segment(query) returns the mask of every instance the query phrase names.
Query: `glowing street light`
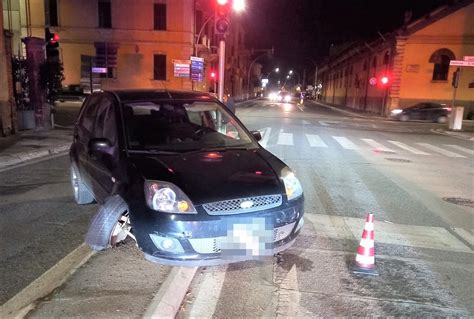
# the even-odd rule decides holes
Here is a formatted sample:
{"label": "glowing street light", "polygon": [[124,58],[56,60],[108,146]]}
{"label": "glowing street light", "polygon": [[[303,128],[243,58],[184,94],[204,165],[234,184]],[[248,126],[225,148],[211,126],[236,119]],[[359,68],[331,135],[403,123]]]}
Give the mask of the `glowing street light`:
{"label": "glowing street light", "polygon": [[291,76],[293,74],[293,70],[290,70],[289,73]]}
{"label": "glowing street light", "polygon": [[[245,0],[233,0],[233,10],[237,12],[241,12],[245,10],[246,5],[245,4]],[[220,0],[222,1],[226,1],[227,3],[227,0]]]}
{"label": "glowing street light", "polygon": [[275,67],[275,72],[278,73],[279,73],[280,69],[277,67],[276,69]]}

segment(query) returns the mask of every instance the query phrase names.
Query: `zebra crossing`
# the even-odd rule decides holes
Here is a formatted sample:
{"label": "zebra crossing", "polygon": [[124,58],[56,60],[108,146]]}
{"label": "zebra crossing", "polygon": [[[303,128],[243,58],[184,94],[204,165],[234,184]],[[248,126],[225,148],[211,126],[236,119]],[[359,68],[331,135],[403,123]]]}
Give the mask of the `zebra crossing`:
{"label": "zebra crossing", "polygon": [[307,133],[295,134],[281,130],[273,133],[271,128],[265,128],[260,130],[262,137],[260,143],[263,147],[286,146],[294,146],[296,141],[303,141],[298,144],[304,143],[310,148],[322,148],[326,149],[336,146],[348,150],[367,150],[392,153],[406,152],[412,154],[424,156],[430,156],[434,155],[445,156],[451,158],[467,158],[471,155],[474,155],[474,148],[469,148],[458,145],[449,144],[437,145],[433,145],[428,143],[414,142],[410,144],[401,141],[393,140],[384,140],[384,141],[367,138],[363,138],[340,136],[321,136],[317,134],[311,134]]}

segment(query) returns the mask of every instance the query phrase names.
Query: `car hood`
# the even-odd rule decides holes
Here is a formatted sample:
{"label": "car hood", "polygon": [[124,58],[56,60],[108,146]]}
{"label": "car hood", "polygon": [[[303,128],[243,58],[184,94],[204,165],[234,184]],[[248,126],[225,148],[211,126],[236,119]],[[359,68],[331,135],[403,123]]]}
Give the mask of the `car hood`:
{"label": "car hood", "polygon": [[253,150],[228,150],[220,152],[201,152],[173,155],[148,155],[132,156],[131,160],[136,169],[140,172],[144,179],[167,181],[176,185],[184,191],[195,205],[222,200],[245,197],[273,194],[279,194],[284,191],[284,187],[279,177],[279,173],[284,166],[282,162],[269,153],[261,149]]}

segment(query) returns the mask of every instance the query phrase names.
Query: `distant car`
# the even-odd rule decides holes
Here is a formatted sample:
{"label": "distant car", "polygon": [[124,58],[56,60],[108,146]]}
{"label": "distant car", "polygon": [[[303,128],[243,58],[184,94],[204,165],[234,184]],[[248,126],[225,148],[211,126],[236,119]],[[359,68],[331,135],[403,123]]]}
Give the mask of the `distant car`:
{"label": "distant car", "polygon": [[424,103],[419,103],[404,109],[395,109],[391,111],[391,117],[398,120],[402,121],[417,120],[422,120],[431,121],[439,123],[446,123],[451,112],[451,107],[449,107],[444,104],[435,103],[427,102],[422,102]]}
{"label": "distant car", "polygon": [[290,103],[292,99],[291,94],[287,92],[283,92],[279,91],[281,92],[273,92],[269,94],[269,97],[270,101],[274,102],[285,103]]}
{"label": "distant car", "polygon": [[61,102],[70,101],[78,101],[83,102],[85,99],[87,95],[83,92],[83,88],[79,85],[67,85],[69,86],[64,86],[59,92],[57,99]]}
{"label": "distant car", "polygon": [[298,179],[288,166],[257,143],[261,136],[258,131],[249,132],[232,112],[211,95],[199,92],[143,90],[95,92],[83,104],[75,126],[73,143],[70,150],[71,180],[75,201],[79,204],[87,204],[96,200],[101,205],[89,228],[86,241],[95,251],[111,247],[129,237],[134,238],[147,259],[154,262],[182,266],[198,266],[222,264],[270,256],[288,248],[293,244],[303,225],[304,201],[303,190]]}

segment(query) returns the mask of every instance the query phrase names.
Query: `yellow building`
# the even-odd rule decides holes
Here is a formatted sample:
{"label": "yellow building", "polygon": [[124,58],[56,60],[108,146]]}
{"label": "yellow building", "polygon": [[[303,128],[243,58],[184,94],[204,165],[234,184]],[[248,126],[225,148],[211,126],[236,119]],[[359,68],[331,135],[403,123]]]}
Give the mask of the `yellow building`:
{"label": "yellow building", "polygon": [[[350,44],[329,58],[320,69],[319,79],[323,86],[322,99],[326,102],[375,113],[388,114],[389,110],[399,107],[403,108],[418,102],[427,101],[452,104],[453,90],[452,84],[453,74],[457,67],[449,65],[451,60],[461,60],[474,55],[474,3],[468,0],[455,2],[451,5],[444,6],[415,21],[410,21],[410,15],[406,15],[406,21],[402,27],[388,34],[380,35],[375,41]],[[474,67],[462,67],[461,74],[456,96],[456,105],[466,107],[465,116],[474,110]]]}

